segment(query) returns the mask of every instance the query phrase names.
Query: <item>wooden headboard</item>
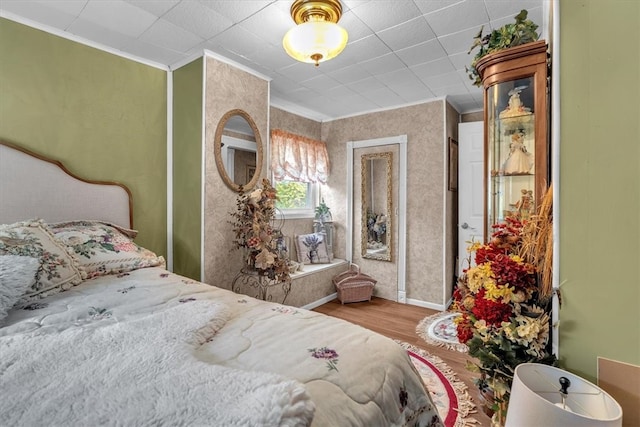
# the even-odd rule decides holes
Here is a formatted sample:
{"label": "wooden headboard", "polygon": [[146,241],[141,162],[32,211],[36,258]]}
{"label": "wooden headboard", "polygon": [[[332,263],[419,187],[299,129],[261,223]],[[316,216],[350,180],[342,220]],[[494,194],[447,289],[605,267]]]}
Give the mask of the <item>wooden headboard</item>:
{"label": "wooden headboard", "polygon": [[0,140],[0,225],[35,218],[40,218],[50,223],[71,220],[98,220],[110,222],[128,228],[133,228],[132,211],[132,195],[127,187],[118,183],[86,180],[73,174],[59,161],[47,158],[8,142]]}

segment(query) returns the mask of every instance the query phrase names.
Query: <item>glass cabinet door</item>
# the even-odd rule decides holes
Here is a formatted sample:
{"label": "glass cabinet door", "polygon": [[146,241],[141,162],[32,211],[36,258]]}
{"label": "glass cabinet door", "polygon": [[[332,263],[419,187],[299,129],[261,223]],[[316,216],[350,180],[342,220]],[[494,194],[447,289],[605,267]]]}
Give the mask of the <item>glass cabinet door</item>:
{"label": "glass cabinet door", "polygon": [[488,175],[487,179],[488,189],[487,212],[488,230],[491,230],[491,225],[502,222],[508,217],[527,219],[534,212],[535,202],[538,198],[535,186],[536,139],[535,130],[535,88],[533,76],[497,83],[487,89],[488,105],[487,117],[488,121],[487,144]]}

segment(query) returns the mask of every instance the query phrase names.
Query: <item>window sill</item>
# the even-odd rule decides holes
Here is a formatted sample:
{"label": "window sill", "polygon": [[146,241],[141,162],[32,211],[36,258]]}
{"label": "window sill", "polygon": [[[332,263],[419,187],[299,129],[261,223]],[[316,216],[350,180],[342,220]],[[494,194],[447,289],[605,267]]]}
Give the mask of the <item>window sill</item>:
{"label": "window sill", "polygon": [[290,275],[292,279],[296,279],[322,271],[330,269],[339,266],[343,266],[348,263],[345,259],[334,258],[332,262],[327,264],[307,264],[302,266],[303,271],[296,271],[295,273],[291,273]]}

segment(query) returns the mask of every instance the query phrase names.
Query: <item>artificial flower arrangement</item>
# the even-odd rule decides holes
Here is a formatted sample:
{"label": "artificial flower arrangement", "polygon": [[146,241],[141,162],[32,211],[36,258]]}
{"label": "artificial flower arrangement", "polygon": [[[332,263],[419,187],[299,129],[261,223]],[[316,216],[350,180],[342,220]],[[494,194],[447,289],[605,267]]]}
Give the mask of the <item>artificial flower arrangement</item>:
{"label": "artificial flower arrangement", "polygon": [[258,187],[247,194],[241,188],[236,204],[238,209],[232,214],[233,220],[233,230],[235,234],[234,244],[235,248],[244,250],[245,263],[248,268],[279,282],[290,281],[288,261],[279,255],[278,245],[281,236],[272,226],[272,222],[275,217],[277,195],[275,189],[267,179],[262,179],[262,188]]}
{"label": "artificial flower arrangement", "polygon": [[515,367],[521,363],[539,363],[555,365],[557,361],[550,348],[551,298],[552,292],[550,280],[551,256],[551,233],[550,210],[551,191],[549,190],[543,201],[540,214],[526,221],[508,217],[504,223],[494,225],[494,232],[487,244],[472,243],[469,248],[470,254],[475,253],[475,264],[465,270],[454,293],[454,309],[462,314],[456,318],[458,340],[468,346],[470,355],[477,359],[477,363],[470,363],[467,368],[480,374],[476,382],[480,390],[494,396],[490,407],[493,425],[504,425]]}

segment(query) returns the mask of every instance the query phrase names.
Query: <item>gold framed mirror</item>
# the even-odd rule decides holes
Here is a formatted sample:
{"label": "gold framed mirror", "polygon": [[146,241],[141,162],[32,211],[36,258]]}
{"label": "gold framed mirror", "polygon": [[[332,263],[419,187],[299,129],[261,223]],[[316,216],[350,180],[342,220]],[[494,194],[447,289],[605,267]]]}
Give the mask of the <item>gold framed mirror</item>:
{"label": "gold framed mirror", "polygon": [[362,258],[377,260],[392,261],[392,244],[393,240],[392,231],[392,219],[393,215],[392,206],[392,152],[364,154],[361,157],[362,209],[362,228],[361,232],[362,238]]}
{"label": "gold framed mirror", "polygon": [[233,109],[224,114],[217,126],[214,139],[214,152],[217,168],[222,179],[228,187],[237,192],[241,190],[246,191],[252,189],[256,184],[261,174],[263,155],[262,143],[259,131],[254,121],[243,109]]}

